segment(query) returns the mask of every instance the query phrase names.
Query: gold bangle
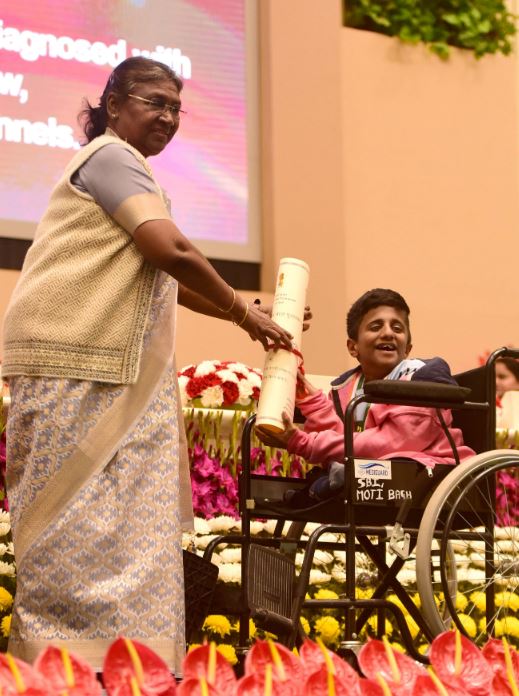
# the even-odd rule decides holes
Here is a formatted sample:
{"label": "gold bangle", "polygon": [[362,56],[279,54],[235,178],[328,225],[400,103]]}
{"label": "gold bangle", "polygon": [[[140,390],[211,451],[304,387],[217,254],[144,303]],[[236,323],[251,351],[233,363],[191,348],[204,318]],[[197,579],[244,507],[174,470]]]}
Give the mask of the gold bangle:
{"label": "gold bangle", "polygon": [[236,294],[235,289],[231,287],[232,293],[233,293],[233,297],[232,302],[229,308],[225,310],[220,308],[217,309],[223,313],[230,313],[234,307],[236,300]]}
{"label": "gold bangle", "polygon": [[233,322],[237,327],[242,326],[245,321],[247,318],[249,311],[249,306],[247,302],[244,315],[242,319],[239,323],[237,322]]}

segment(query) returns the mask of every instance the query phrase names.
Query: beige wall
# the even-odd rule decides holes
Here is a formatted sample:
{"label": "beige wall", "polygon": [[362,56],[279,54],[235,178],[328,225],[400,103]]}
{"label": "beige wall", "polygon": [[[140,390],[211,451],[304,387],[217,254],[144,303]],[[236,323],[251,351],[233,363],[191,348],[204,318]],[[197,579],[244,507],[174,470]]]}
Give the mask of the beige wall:
{"label": "beige wall", "polygon": [[[403,47],[397,40],[340,27],[340,0],[259,0],[260,32],[262,171],[263,289],[271,292],[279,258],[286,255],[303,257],[311,266],[309,297],[315,316],[312,331],[305,336],[303,348],[309,373],[335,374],[351,364],[344,351],[344,314],[353,300],[369,287],[388,286],[400,290],[411,304],[415,355],[442,354],[458,370],[473,366],[480,352],[508,342],[519,346],[519,306],[516,300],[516,271],[519,248],[517,101],[518,58],[487,57],[478,62],[465,52],[454,51],[450,61],[444,63],[421,47]],[[180,365],[206,358],[229,358],[262,365],[261,348],[236,327],[179,311],[178,361]],[[0,316],[17,273],[0,270]]]}
{"label": "beige wall", "polygon": [[440,61],[424,48],[404,46],[397,41],[367,32],[344,29],[342,33],[342,87],[344,190],[343,197],[347,295],[351,300],[369,286],[380,285],[398,288],[411,304],[415,355],[443,354],[456,370],[472,367],[480,353],[510,342],[519,345],[519,309],[517,283],[519,248],[518,171],[517,57],[487,57],[477,62],[466,52],[454,51],[448,63]]}
{"label": "beige wall", "polygon": [[[349,305],[366,289],[379,286],[395,288],[403,293],[411,306],[415,355],[445,355],[455,371],[473,367],[481,352],[509,342],[519,346],[519,309],[516,286],[519,245],[517,104],[518,58],[497,56],[476,61],[469,53],[454,50],[448,63],[440,60],[422,47],[405,46],[395,39],[340,27],[339,2],[316,3],[311,0],[266,0],[261,4],[264,131],[264,230],[266,245],[265,282],[273,276],[271,266],[282,253],[299,254],[311,264],[310,300],[316,316],[312,333],[304,340],[304,353],[312,372],[336,373],[351,363],[344,350],[344,315]],[[316,107],[309,112],[301,109],[310,99]]]}
{"label": "beige wall", "polygon": [[341,25],[340,2],[316,2],[312,0],[260,0],[260,23],[263,184],[263,284],[272,291],[279,258],[286,256],[300,257],[310,265],[310,282],[308,298],[315,315],[311,331],[304,337],[303,348],[307,369],[313,373],[333,374],[344,368],[344,316],[346,283],[342,196],[342,154],[343,116],[341,112]]}
{"label": "beige wall", "polygon": [[[340,27],[339,3],[291,0],[262,2],[262,46],[264,130],[264,240],[274,240],[266,249],[265,282],[274,275],[271,267],[280,255],[300,253],[311,265],[310,300],[316,316],[312,333],[304,339],[304,353],[312,372],[336,373],[351,363],[344,350],[344,316],[348,306],[366,289],[379,286],[395,288],[404,294],[411,306],[415,355],[444,355],[456,371],[474,366],[480,353],[506,343],[519,344],[519,309],[516,286],[519,245],[517,101],[518,57],[488,56],[478,62],[466,51],[453,50],[449,62],[443,62],[422,47],[404,46],[396,39]],[[311,98],[317,107],[309,114],[301,114],[301,104]],[[335,62],[339,47],[340,76]]]}

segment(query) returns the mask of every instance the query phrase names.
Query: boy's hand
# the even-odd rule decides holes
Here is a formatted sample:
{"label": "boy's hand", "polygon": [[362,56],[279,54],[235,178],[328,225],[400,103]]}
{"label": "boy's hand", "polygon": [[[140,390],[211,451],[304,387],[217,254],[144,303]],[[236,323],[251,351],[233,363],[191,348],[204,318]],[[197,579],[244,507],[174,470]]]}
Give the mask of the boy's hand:
{"label": "boy's hand", "polygon": [[286,449],[289,441],[294,433],[297,429],[289,416],[285,411],[282,415],[284,427],[284,432],[276,433],[270,431],[262,430],[260,426],[256,427],[255,431],[258,438],[261,442],[269,446]]}
{"label": "boy's hand", "polygon": [[310,326],[310,322],[313,316],[309,305],[308,304],[305,308],[303,322],[303,331],[309,330]]}
{"label": "boy's hand", "polygon": [[296,385],[296,401],[301,400],[317,392],[317,388],[310,383],[302,372],[298,370]]}

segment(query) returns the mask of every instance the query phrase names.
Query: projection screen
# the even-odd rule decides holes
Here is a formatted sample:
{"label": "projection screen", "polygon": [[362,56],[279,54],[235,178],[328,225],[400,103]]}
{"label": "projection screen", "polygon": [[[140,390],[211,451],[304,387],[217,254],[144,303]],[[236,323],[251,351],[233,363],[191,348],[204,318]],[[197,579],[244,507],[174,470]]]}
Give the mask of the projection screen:
{"label": "projection screen", "polygon": [[210,258],[260,262],[257,180],[257,143],[256,6],[254,0],[35,0],[18,0],[0,7],[0,237],[31,239],[51,191],[68,160],[81,145],[82,135],[76,120],[84,98],[96,104],[110,71],[124,58],[134,55],[147,55],[171,65],[184,79],[182,102],[187,114],[182,119],[179,132],[166,151],[149,161],[159,181],[171,198],[174,221]]}

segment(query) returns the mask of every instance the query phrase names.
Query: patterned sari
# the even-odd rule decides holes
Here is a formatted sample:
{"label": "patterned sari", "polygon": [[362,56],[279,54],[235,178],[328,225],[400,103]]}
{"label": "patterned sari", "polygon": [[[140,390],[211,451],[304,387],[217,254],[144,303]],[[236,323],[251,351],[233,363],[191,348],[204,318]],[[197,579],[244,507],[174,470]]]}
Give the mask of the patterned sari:
{"label": "patterned sari", "polygon": [[61,645],[85,657],[98,672],[108,646],[119,634],[138,640],[159,653],[177,675],[184,652],[184,604],[181,535],[183,521],[189,523],[190,488],[188,471],[179,464],[183,430],[179,425],[178,391],[173,356],[176,282],[164,273],[158,273],[151,312],[147,326],[138,383],[125,386],[69,379],[18,377],[10,379],[11,403],[8,422],[8,487],[17,570],[17,588],[8,650],[29,662],[49,643]]}

